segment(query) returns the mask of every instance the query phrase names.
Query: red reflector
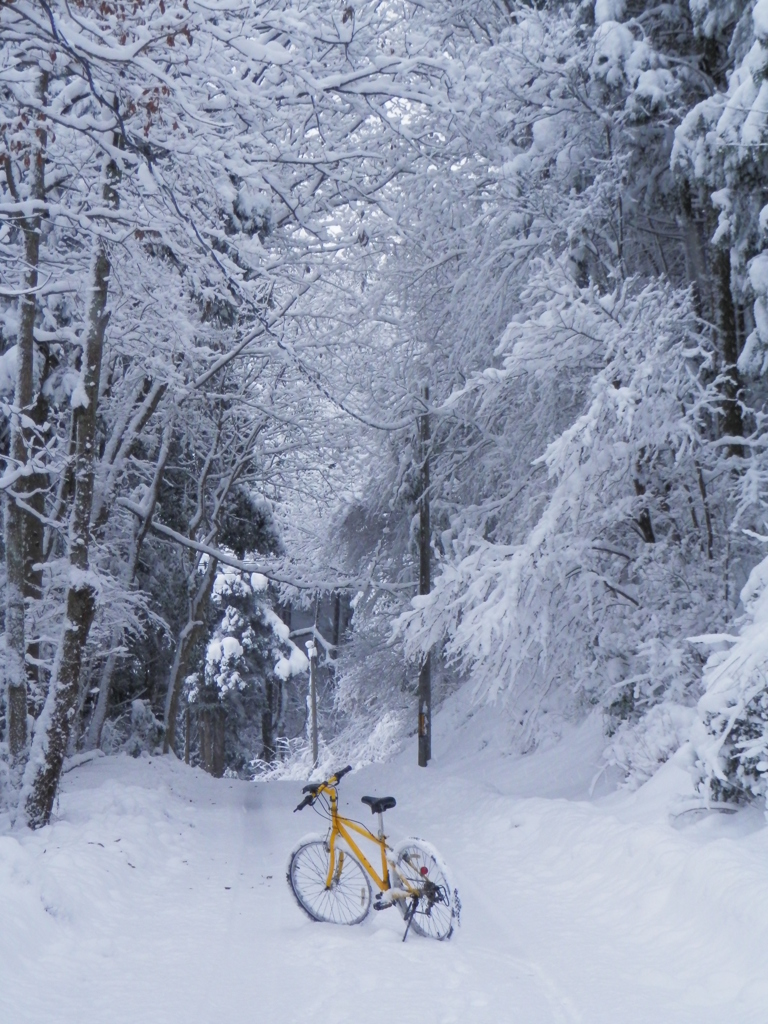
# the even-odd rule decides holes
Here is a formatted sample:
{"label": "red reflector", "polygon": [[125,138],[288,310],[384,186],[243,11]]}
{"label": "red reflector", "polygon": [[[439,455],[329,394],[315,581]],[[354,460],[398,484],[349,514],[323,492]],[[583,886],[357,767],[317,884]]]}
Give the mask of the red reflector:
{"label": "red reflector", "polygon": [[428,873],[428,869],[425,865],[420,868],[420,874],[425,877]]}

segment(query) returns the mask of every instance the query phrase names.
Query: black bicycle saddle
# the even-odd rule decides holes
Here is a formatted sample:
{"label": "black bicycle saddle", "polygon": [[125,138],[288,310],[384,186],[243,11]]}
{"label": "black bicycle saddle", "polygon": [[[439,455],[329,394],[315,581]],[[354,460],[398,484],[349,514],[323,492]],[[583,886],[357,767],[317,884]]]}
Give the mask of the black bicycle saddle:
{"label": "black bicycle saddle", "polygon": [[372,813],[381,813],[396,806],[396,801],[394,797],[388,796],[379,798],[371,796],[362,796],[361,801],[365,804],[371,807]]}

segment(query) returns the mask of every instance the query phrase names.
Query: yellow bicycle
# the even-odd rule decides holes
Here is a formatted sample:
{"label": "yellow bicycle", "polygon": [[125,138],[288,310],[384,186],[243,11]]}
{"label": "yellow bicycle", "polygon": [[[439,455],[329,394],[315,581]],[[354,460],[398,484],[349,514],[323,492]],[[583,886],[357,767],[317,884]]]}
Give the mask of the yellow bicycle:
{"label": "yellow bicycle", "polygon": [[[340,781],[352,768],[348,766],[337,771],[328,780],[304,786],[305,797],[295,810],[313,806],[330,819],[330,827],[326,835],[305,837],[291,853],[287,878],[298,904],[313,920],[348,925],[359,924],[368,915],[372,902],[370,878],[379,891],[373,905],[377,911],[396,905],[406,921],[405,939],[411,926],[418,934],[440,940],[449,938],[460,913],[459,893],[450,886],[447,870],[436,850],[420,839],[410,838],[392,848],[387,843],[383,828],[383,813],[396,805],[395,797],[363,796],[362,800],[378,818],[378,835],[361,823],[339,814],[337,788]],[[373,867],[356,842],[353,833],[378,846],[381,858],[381,874]]]}

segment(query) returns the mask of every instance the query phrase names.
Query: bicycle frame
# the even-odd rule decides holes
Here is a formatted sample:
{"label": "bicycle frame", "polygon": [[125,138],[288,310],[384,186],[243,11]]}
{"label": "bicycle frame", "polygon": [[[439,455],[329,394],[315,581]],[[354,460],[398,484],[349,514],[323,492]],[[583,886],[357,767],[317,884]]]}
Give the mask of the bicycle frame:
{"label": "bicycle frame", "polygon": [[[344,850],[339,850],[339,864],[336,868],[336,842],[339,837],[348,845],[353,854],[357,856],[366,871],[382,892],[391,889],[387,851],[386,837],[383,833],[383,822],[380,814],[380,831],[378,836],[361,824],[339,815],[337,793],[335,787],[323,786],[318,790],[318,795],[323,792],[328,794],[331,807],[331,829],[329,839],[330,858],[326,887],[330,888],[333,882],[334,873],[341,872]],[[371,864],[352,837],[351,832],[356,833],[379,846],[381,854],[381,877]]]}

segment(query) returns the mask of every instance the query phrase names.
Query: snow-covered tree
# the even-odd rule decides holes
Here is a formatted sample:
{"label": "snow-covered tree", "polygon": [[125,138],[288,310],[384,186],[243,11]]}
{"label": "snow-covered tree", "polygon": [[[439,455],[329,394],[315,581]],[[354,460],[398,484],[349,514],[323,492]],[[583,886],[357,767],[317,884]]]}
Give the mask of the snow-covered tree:
{"label": "snow-covered tree", "polygon": [[762,560],[753,570],[741,593],[744,614],[737,634],[714,634],[697,638],[700,643],[720,648],[709,657],[704,674],[704,693],[698,704],[698,714],[692,733],[695,761],[701,788],[707,797],[716,801],[739,802],[768,795],[768,650],[766,646],[766,617],[768,613],[766,598],[766,561]]}
{"label": "snow-covered tree", "polygon": [[277,739],[285,735],[285,722],[300,710],[302,721],[306,714],[303,685],[298,692],[292,679],[297,675],[305,681],[308,664],[306,656],[289,638],[289,629],[272,608],[266,577],[222,568],[214,581],[212,602],[219,615],[219,621],[206,645],[204,669],[199,675],[190,677],[187,701],[197,720],[201,762],[216,775],[225,769],[243,771],[256,761],[270,764],[275,761]]}

